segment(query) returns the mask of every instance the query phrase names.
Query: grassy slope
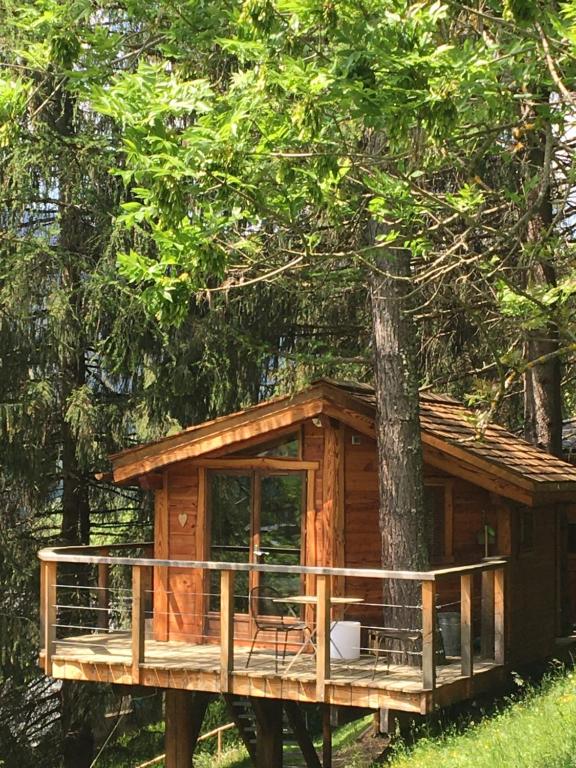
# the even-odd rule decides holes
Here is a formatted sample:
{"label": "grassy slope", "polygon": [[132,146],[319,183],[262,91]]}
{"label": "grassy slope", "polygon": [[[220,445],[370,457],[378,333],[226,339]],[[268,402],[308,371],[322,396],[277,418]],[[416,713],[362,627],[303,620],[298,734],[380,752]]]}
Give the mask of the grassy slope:
{"label": "grassy slope", "polygon": [[[570,671],[560,677],[548,681],[496,714],[477,723],[454,729],[441,735],[420,736],[413,747],[407,747],[401,741],[397,744],[388,764],[389,768],[576,768],[576,672]],[[368,761],[362,758],[361,750],[355,751],[360,735],[370,723],[370,717],[340,729],[334,736],[335,753],[344,750],[349,768],[369,768]],[[209,754],[200,754],[194,759],[199,768],[248,768],[249,763],[244,749],[231,747],[223,754],[220,760]],[[142,731],[137,738],[130,739],[124,746],[124,754],[109,755],[101,764],[103,768],[128,768],[137,764],[138,747],[143,737]],[[147,736],[150,740],[161,735],[155,727]],[[143,752],[151,749],[149,742]]]}
{"label": "grassy slope", "polygon": [[440,737],[422,738],[410,749],[398,744],[390,768],[485,768],[576,768],[576,673],[572,670],[561,677],[544,683],[541,688],[529,692],[525,698],[514,703],[499,713],[476,725],[472,724],[462,732],[447,733]]}

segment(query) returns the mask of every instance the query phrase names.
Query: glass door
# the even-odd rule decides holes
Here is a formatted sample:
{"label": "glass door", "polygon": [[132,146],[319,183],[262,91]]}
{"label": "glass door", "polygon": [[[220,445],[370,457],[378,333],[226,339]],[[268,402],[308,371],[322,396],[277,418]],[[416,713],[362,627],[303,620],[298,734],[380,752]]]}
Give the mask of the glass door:
{"label": "glass door", "polygon": [[[303,501],[305,489],[305,473],[292,471],[279,474],[263,474],[260,478],[260,513],[258,523],[259,538],[255,551],[259,556],[258,561],[271,565],[283,565],[296,566],[301,564],[302,522]],[[298,594],[301,588],[301,579],[300,574],[260,573],[260,584],[272,587],[283,595]]]}
{"label": "glass door", "polygon": [[[253,475],[231,472],[208,472],[209,525],[211,533],[209,559],[218,562],[251,562]],[[237,571],[235,581],[235,613],[248,613],[249,573]],[[218,612],[220,608],[220,571],[210,571],[209,610]]]}
{"label": "glass door", "polygon": [[[272,565],[300,565],[301,552],[305,483],[305,473],[299,471],[269,472],[258,470],[248,473],[230,470],[208,472],[208,487],[210,538],[209,560],[221,562],[239,562]],[[270,586],[282,595],[297,594],[301,588],[301,575],[275,573],[237,572],[235,580],[235,613],[248,614],[248,596],[251,589],[257,586]],[[209,611],[220,611],[219,572],[211,572]]]}

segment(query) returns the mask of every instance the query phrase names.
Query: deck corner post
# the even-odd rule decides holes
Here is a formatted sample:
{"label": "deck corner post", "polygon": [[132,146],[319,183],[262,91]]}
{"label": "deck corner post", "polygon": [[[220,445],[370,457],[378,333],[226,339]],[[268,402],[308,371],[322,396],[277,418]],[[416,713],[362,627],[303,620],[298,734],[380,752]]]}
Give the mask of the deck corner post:
{"label": "deck corner post", "polygon": [[43,634],[44,650],[44,671],[47,676],[52,675],[52,659],[56,637],[56,632],[57,610],[56,605],[57,563],[50,561],[41,561],[41,583],[42,587],[41,604],[41,625]]}
{"label": "deck corner post", "polygon": [[493,658],[494,654],[494,589],[495,577],[494,570],[483,570],[481,580],[481,654],[482,658],[487,659]]}
{"label": "deck corner post", "polygon": [[220,689],[223,694],[231,691],[232,674],[234,666],[234,570],[222,570],[220,574],[220,582],[221,588],[220,601]]}
{"label": "deck corner post", "polygon": [[472,613],[473,593],[473,574],[462,574],[460,580],[461,602],[461,672],[464,677],[473,677],[473,657],[474,653],[473,646],[473,617]]}
{"label": "deck corner post", "polygon": [[133,684],[140,684],[140,665],[144,662],[145,650],[145,598],[143,565],[134,565],[132,572],[132,662],[131,666],[132,680]]}
{"label": "deck corner post", "polygon": [[317,578],[317,633],[316,664],[316,687],[317,701],[322,702],[326,700],[326,683],[330,677],[330,610],[331,588],[330,575],[321,574]]}
{"label": "deck corner post", "polygon": [[[100,629],[107,629],[109,622],[109,563],[99,563],[97,567],[97,584],[98,588],[97,595],[97,599],[98,615],[97,624]],[[109,552],[105,550],[102,554],[107,557]]]}
{"label": "deck corner post", "polygon": [[423,689],[433,691],[436,683],[436,660],[435,656],[436,636],[435,628],[436,626],[436,584],[434,580],[422,581],[422,681]]}
{"label": "deck corner post", "polygon": [[506,641],[505,634],[505,569],[501,567],[494,571],[494,601],[493,605],[494,615],[494,660],[496,664],[504,665],[506,653],[505,650]]}

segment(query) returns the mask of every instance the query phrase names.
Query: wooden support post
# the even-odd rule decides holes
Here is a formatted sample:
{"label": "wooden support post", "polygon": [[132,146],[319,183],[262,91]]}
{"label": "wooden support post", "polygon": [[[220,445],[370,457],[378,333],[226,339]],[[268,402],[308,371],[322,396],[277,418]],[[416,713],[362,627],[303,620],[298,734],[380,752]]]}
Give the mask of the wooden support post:
{"label": "wooden support post", "polygon": [[234,571],[222,570],[220,576],[221,591],[220,598],[220,689],[223,694],[231,690],[231,675],[233,671],[234,665]]}
{"label": "wooden support post", "polygon": [[283,703],[292,731],[302,753],[307,768],[322,768],[319,758],[311,738],[308,732],[300,707],[300,703],[294,701],[286,700]]}
{"label": "wooden support post", "polygon": [[491,659],[494,655],[494,570],[489,570],[482,573],[481,616],[481,656],[485,659]]}
{"label": "wooden support post", "polygon": [[98,613],[97,626],[102,629],[107,629],[109,621],[109,564],[105,563],[101,563],[97,565],[98,571],[98,584],[97,601]]}
{"label": "wooden support post", "polygon": [[505,572],[504,568],[498,568],[494,573],[494,659],[497,664],[504,664],[505,660]]}
{"label": "wooden support post", "polygon": [[206,709],[210,699],[210,695],[203,692],[196,692],[174,689],[167,689],[165,695],[165,768],[191,768],[193,755],[200,733]]}
{"label": "wooden support post", "polygon": [[57,562],[51,562],[43,561],[41,566],[43,571],[42,584],[43,589],[42,600],[42,611],[43,619],[42,621],[45,658],[44,665],[45,674],[49,677],[52,673],[52,657],[54,650],[56,635],[56,628],[57,616],[56,601],[57,591],[56,587],[57,579]]}
{"label": "wooden support post", "polygon": [[323,708],[323,733],[322,756],[322,762],[323,768],[332,768],[332,737],[331,714],[331,707],[329,704],[325,704]]}
{"label": "wooden support post", "polygon": [[318,702],[324,702],[326,693],[326,683],[330,676],[330,612],[331,584],[329,575],[318,575],[317,580],[317,633],[316,638],[317,642],[316,649],[316,697]]}
{"label": "wooden support post", "polygon": [[461,671],[463,676],[468,677],[473,677],[473,657],[474,653],[473,644],[473,615],[472,611],[473,599],[473,574],[463,574],[460,579],[461,599]]}
{"label": "wooden support post", "polygon": [[256,716],[256,768],[282,768],[283,762],[283,712],[282,701],[277,699],[269,699],[251,698],[253,710]]}
{"label": "wooden support post", "polygon": [[[153,631],[155,640],[163,642],[168,641],[169,637],[169,606],[170,576],[168,567],[155,567],[154,572],[154,608]],[[164,472],[163,487],[155,492],[154,531],[154,558],[169,560],[169,521],[168,498],[168,475]]]}
{"label": "wooden support post", "polygon": [[436,644],[435,627],[436,626],[435,615],[436,585],[434,581],[422,581],[422,677],[424,690],[434,690],[435,686],[436,661],[435,656],[435,648]]}
{"label": "wooden support post", "polygon": [[394,710],[380,707],[374,715],[375,734],[382,734],[393,735],[395,731],[397,722],[397,714]]}
{"label": "wooden support post", "polygon": [[140,664],[144,662],[145,648],[145,617],[144,602],[145,594],[143,586],[145,581],[143,572],[144,566],[134,565],[132,572],[132,678],[133,684],[140,684]]}

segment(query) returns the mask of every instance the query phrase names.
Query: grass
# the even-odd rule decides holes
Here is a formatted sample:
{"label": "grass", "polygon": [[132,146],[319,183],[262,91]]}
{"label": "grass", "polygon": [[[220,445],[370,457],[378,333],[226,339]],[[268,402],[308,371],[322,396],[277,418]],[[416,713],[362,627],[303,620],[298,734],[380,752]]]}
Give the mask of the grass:
{"label": "grass", "polygon": [[[576,672],[572,670],[547,678],[539,687],[532,687],[519,680],[521,694],[494,713],[475,722],[471,720],[452,725],[439,734],[422,729],[415,733],[410,745],[398,738],[389,759],[387,768],[576,768]],[[370,717],[352,723],[339,729],[334,733],[333,746],[335,753],[341,752],[347,756],[347,768],[369,768],[370,762],[362,753],[361,737],[371,721]],[[147,735],[140,732],[133,742],[128,737],[115,756],[98,764],[109,768],[130,768],[139,762],[135,758],[137,742],[142,752],[149,752],[151,743],[162,735],[155,725]],[[197,768],[249,768],[250,764],[244,747],[231,743],[219,758],[207,752],[201,752],[194,757]]]}
{"label": "grass", "polygon": [[572,671],[546,680],[536,689],[526,687],[525,696],[479,723],[469,722],[465,729],[455,727],[439,736],[423,736],[410,748],[400,741],[395,747],[389,768],[502,768],[576,768],[576,673]]}

